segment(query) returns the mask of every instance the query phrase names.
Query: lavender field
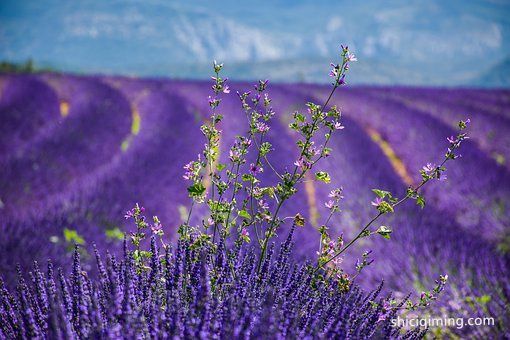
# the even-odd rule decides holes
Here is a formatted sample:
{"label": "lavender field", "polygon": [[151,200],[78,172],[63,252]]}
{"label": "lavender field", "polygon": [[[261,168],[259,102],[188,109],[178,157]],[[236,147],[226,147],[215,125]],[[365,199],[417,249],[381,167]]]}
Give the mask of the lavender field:
{"label": "lavender field", "polygon": [[[204,140],[199,128],[209,115],[207,99],[210,89],[209,82],[100,76],[79,76],[44,73],[35,75],[0,75],[0,272],[8,284],[15,281],[17,263],[26,268],[35,260],[43,263],[50,257],[56,266],[71,263],[73,244],[77,242],[92,250],[92,244],[116,254],[122,247],[122,232],[128,231],[124,213],[137,202],[146,207],[149,216],[158,215],[163,224],[168,241],[177,241],[177,228],[185,218],[190,203],[183,178],[183,166],[202,150]],[[454,135],[456,122],[464,118],[471,118],[470,138],[463,146],[461,160],[449,166],[446,181],[434,183],[423,189],[428,203],[423,210],[410,203],[403,205],[396,214],[384,216],[384,221],[395,229],[390,240],[369,238],[359,243],[353,254],[372,249],[376,260],[355,282],[369,291],[384,280],[386,290],[402,297],[408,294],[418,295],[442,273],[450,276],[445,292],[431,308],[454,315],[494,316],[496,327],[468,329],[479,336],[510,331],[510,90],[492,90],[354,86],[340,89],[332,101],[342,109],[344,130],[330,140],[334,153],[321,164],[331,176],[332,185],[344,187],[343,213],[333,216],[331,233],[351,238],[371,216],[372,188],[379,188],[404,195],[407,186],[420,183],[419,169],[428,162],[438,162],[444,153],[446,136]],[[307,101],[323,102],[329,93],[328,86],[301,84],[270,84],[269,91],[276,114],[268,135],[275,150],[267,157],[279,170],[292,165],[297,156],[295,146],[296,134],[288,127],[293,110],[302,109]],[[299,190],[293,204],[284,206],[283,216],[302,212],[308,224],[295,232],[296,251],[292,253],[298,260],[315,259],[320,236],[316,229],[328,212],[325,203],[330,187],[308,180]],[[229,148],[237,135],[246,132],[245,117],[235,91],[249,88],[249,83],[231,83],[231,94],[224,98],[220,110],[226,119],[221,123],[220,159],[227,160]],[[85,253],[82,257],[84,267],[93,270],[92,255]],[[344,263],[346,268],[354,268],[356,256],[347,256]],[[260,175],[270,183],[277,180],[271,171]],[[277,241],[284,241],[286,231],[282,232]],[[194,217],[199,221],[200,207]]]}

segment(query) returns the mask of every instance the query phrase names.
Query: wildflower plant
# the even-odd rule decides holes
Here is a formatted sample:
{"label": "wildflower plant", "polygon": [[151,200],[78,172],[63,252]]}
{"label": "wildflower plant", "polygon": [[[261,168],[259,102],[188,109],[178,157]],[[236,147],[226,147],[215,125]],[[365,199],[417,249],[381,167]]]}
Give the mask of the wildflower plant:
{"label": "wildflower plant", "polygon": [[[459,135],[447,139],[449,144],[444,159],[437,165],[427,164],[420,172],[422,180],[417,186],[408,188],[403,197],[399,198],[389,191],[374,189],[374,215],[351,240],[331,236],[332,216],[341,213],[342,187],[332,189],[324,205],[330,213],[318,230],[317,259],[315,263],[292,263],[293,235],[307,223],[303,215],[281,216],[282,207],[297,193],[307,178],[330,184],[331,174],[318,168],[319,162],[331,154],[329,143],[333,135],[344,129],[340,108],[329,104],[336,90],[345,84],[350,64],[358,60],[347,46],[341,46],[340,63],[332,65],[330,75],[333,79],[330,93],[323,105],[307,102],[305,112],[294,111],[289,127],[297,134],[296,156],[292,164],[280,172],[267,157],[274,150],[268,135],[275,114],[268,91],[268,80],[261,80],[249,91],[237,93],[247,124],[247,134],[238,136],[228,150],[228,164],[220,163],[222,97],[230,93],[228,79],[221,76],[223,64],[213,63],[212,94],[208,99],[211,115],[200,128],[205,140],[203,151],[184,166],[183,178],[188,182],[187,191],[191,200],[186,219],[178,229],[179,238],[175,247],[165,243],[163,226],[155,215],[150,223],[138,203],[124,217],[133,221],[136,230],[125,236],[123,257],[107,254],[105,263],[96,248],[97,278],[83,272],[78,244],[73,255],[73,267],[69,276],[61,270],[55,275],[52,263],[48,263],[46,275],[35,263],[28,283],[20,269],[18,290],[14,295],[0,281],[0,337],[13,338],[134,337],[155,338],[177,337],[182,338],[315,337],[364,338],[373,336],[421,338],[426,330],[414,329],[407,332],[389,325],[400,309],[413,310],[429,306],[445,287],[447,275],[441,276],[432,290],[422,293],[418,301],[379,296],[383,285],[368,293],[362,292],[353,282],[373,261],[370,251],[365,251],[357,262],[353,274],[343,264],[343,255],[360,239],[377,235],[389,239],[393,231],[389,226],[375,224],[381,216],[393,213],[405,200],[413,199],[421,208],[426,204],[420,189],[431,180],[443,180],[447,162],[459,158],[458,149],[467,136],[464,131],[470,120],[459,122]],[[207,211],[198,224],[192,223],[196,205],[206,205]],[[278,248],[273,239],[282,232],[286,222],[290,228],[285,240]],[[278,180],[273,186],[263,182],[261,173],[272,171]]]}

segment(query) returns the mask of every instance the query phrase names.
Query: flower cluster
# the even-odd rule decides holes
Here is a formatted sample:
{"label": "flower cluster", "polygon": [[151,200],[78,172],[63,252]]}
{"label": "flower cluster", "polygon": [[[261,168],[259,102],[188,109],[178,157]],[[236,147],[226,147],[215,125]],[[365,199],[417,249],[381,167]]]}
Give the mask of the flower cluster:
{"label": "flower cluster", "polygon": [[220,251],[213,255],[212,250],[192,248],[190,241],[180,240],[173,252],[169,247],[161,253],[153,235],[150,248],[151,257],[146,270],[137,272],[133,249],[126,245],[124,255],[121,259],[108,253],[105,263],[99,252],[95,251],[98,273],[97,278],[84,271],[78,249],[74,253],[72,270],[69,276],[59,269],[57,274],[49,261],[45,274],[36,262],[28,282],[20,275],[16,294],[12,294],[0,280],[0,337],[13,339],[24,338],[45,338],[58,339],[81,338],[277,338],[342,338],[346,336],[357,338],[374,337],[420,339],[426,331],[417,329],[401,333],[399,328],[390,327],[390,318],[382,317],[388,313],[383,307],[391,301],[380,297],[381,287],[367,294],[354,286],[343,293],[333,286],[323,284],[311,285],[312,276],[306,266],[290,264],[289,254],[292,250],[292,232],[274,257],[272,247],[265,258],[261,272],[256,271],[256,254],[239,244],[229,251],[220,242]]}
{"label": "flower cluster", "polygon": [[345,77],[345,73],[349,70],[350,66],[349,62],[356,62],[357,58],[351,51],[350,53],[348,46],[341,45],[341,51],[342,63],[338,64],[332,63],[330,64],[332,68],[329,74],[330,77],[334,78],[334,81],[332,85],[336,87],[342,85],[346,84]]}
{"label": "flower cluster", "polygon": [[136,203],[135,207],[126,212],[125,219],[132,219],[136,227],[136,231],[129,234],[131,242],[135,248],[133,252],[133,259],[139,271],[145,268],[146,262],[152,255],[149,251],[141,250],[141,243],[147,236],[147,230],[149,229],[154,236],[158,236],[164,248],[166,246],[163,240],[164,233],[162,224],[157,216],[153,216],[153,223],[151,224],[145,220],[148,220],[144,214],[145,208]]}

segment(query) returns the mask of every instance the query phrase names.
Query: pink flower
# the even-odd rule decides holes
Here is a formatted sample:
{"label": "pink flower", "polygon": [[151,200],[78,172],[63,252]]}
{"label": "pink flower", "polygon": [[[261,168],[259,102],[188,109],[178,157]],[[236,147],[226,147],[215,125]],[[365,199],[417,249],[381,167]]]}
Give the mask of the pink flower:
{"label": "pink flower", "polygon": [[294,166],[295,165],[300,168],[305,169],[311,168],[310,167],[311,165],[309,161],[306,160],[302,157],[301,157],[296,161],[294,162]]}
{"label": "pink flower", "polygon": [[384,200],[380,197],[378,197],[373,201],[372,200],[371,205],[377,207],[379,207]]}
{"label": "pink flower", "polygon": [[269,130],[269,126],[266,124],[262,122],[257,122],[256,124],[256,128],[258,132],[263,133],[267,132]]}
{"label": "pink flower", "polygon": [[241,236],[244,237],[249,237],[249,233],[246,228],[243,228],[241,232]]}
{"label": "pink flower", "polygon": [[357,61],[357,57],[352,53],[348,51],[347,50],[345,57],[348,62],[353,62]]}
{"label": "pink flower", "polygon": [[327,202],[326,201],[325,206],[326,208],[331,209],[335,206],[335,202],[333,200],[331,200]]}
{"label": "pink flower", "polygon": [[125,215],[124,218],[127,219],[132,218],[134,215],[134,209],[130,209],[132,210],[128,210]]}
{"label": "pink flower", "polygon": [[265,201],[261,199],[261,200],[258,201],[259,207],[264,210],[270,209],[269,208],[269,206],[266,201]]}
{"label": "pink flower", "polygon": [[194,174],[194,168],[193,166],[194,162],[192,161],[182,167],[186,170],[183,176],[183,177],[185,180],[189,180],[193,178]]}
{"label": "pink flower", "polygon": [[436,169],[436,165],[431,163],[427,163],[426,166],[425,166],[422,168],[427,174],[431,175]]}
{"label": "pink flower", "polygon": [[335,130],[339,130],[344,129],[344,126],[339,122],[335,122],[334,126]]}
{"label": "pink flower", "polygon": [[341,195],[343,190],[342,188],[338,188],[331,191],[328,195],[328,197],[338,200],[343,198],[345,197]]}
{"label": "pink flower", "polygon": [[231,161],[238,161],[240,158],[240,153],[238,149],[231,149],[229,152],[229,157]]}
{"label": "pink flower", "polygon": [[263,172],[263,168],[261,167],[259,167],[253,163],[251,163],[250,166],[250,173],[253,175],[257,175],[255,174],[261,173]]}
{"label": "pink flower", "polygon": [[338,76],[338,72],[339,66],[336,64],[330,63],[332,64],[330,64],[332,68],[329,74],[330,77],[336,78]]}
{"label": "pink flower", "polygon": [[157,222],[159,223],[154,223],[152,227],[151,225],[151,229],[152,233],[157,235],[161,233],[162,231],[162,227],[161,223]]}
{"label": "pink flower", "polygon": [[251,146],[252,141],[249,139],[245,139],[243,142],[244,145],[247,149],[250,145]]}

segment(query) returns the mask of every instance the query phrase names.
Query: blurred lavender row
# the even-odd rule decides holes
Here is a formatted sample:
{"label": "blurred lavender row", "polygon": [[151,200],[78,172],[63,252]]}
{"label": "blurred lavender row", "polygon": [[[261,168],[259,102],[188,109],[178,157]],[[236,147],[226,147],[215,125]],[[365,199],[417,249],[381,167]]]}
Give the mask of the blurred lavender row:
{"label": "blurred lavender row", "polygon": [[[137,201],[145,206],[149,214],[158,215],[164,224],[167,237],[177,240],[176,230],[189,204],[181,167],[200,152],[203,142],[199,129],[208,112],[207,96],[211,90],[207,82],[111,77],[80,77],[66,74],[0,76],[0,231],[0,272],[8,282],[14,279],[15,263],[28,267],[33,260],[53,259],[57,266],[71,262],[70,243],[79,235],[88,246],[95,242],[99,249],[119,250],[122,244],[112,231],[125,231],[124,213]],[[509,255],[510,249],[510,90],[493,90],[354,87],[340,90],[334,101],[342,110],[345,130],[332,138],[333,153],[322,165],[331,174],[333,186],[343,186],[345,198],[340,215],[334,217],[332,234],[352,236],[373,214],[368,204],[373,198],[372,188],[380,188],[404,195],[407,185],[419,182],[419,169],[428,162],[437,162],[444,153],[445,137],[454,134],[454,123],[461,118],[471,118],[470,139],[462,149],[463,159],[449,167],[447,182],[433,184],[426,188],[427,205],[423,211],[410,203],[383,221],[395,229],[391,240],[368,240],[359,244],[353,255],[371,248],[377,261],[361,275],[356,283],[370,290],[384,279],[388,288],[405,296],[413,286],[417,295],[440,274],[448,273],[450,278],[446,293],[435,308],[451,315],[493,315],[499,320],[498,329],[508,332],[510,291]],[[277,115],[268,134],[275,149],[268,158],[277,167],[291,166],[296,158],[295,137],[288,127],[290,114],[308,100],[323,101],[329,92],[329,87],[281,84],[268,87]],[[315,229],[328,214],[324,204],[330,187],[309,181],[296,195],[295,204],[284,206],[283,216],[304,212],[308,225],[295,233],[297,258],[314,258],[320,236]],[[244,133],[246,123],[237,96],[229,95],[222,101],[221,112],[226,118],[222,124],[221,158],[225,159],[236,134]],[[249,88],[247,83],[232,83],[232,92]],[[345,268],[353,268],[356,256],[346,255]],[[84,256],[83,267],[92,267],[91,257]],[[269,171],[261,176],[270,182],[276,180]],[[475,329],[481,337],[488,330]]]}

